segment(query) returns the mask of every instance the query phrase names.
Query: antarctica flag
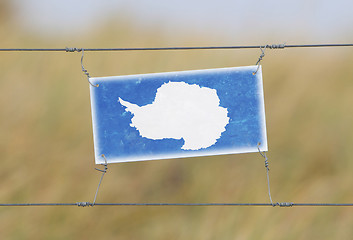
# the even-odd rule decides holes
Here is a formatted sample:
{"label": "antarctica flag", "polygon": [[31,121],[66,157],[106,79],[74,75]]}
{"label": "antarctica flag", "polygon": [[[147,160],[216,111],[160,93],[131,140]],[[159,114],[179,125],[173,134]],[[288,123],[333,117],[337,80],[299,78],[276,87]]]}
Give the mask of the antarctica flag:
{"label": "antarctica flag", "polygon": [[255,75],[258,66],[200,70],[108,77],[90,78],[91,83],[99,87],[90,86],[92,118],[94,142],[95,158],[96,165],[104,163],[103,153],[108,163],[163,159],[255,152],[258,152],[258,142],[261,151],[267,151],[267,143],[263,88],[261,66]]}

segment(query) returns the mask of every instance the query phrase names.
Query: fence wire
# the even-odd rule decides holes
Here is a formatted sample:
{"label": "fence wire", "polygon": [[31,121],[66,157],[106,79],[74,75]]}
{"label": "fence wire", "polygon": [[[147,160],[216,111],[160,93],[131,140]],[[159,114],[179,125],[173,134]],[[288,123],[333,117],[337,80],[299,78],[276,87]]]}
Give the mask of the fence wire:
{"label": "fence wire", "polygon": [[42,52],[65,52],[98,51],[162,51],[185,50],[212,50],[247,49],[257,49],[261,48],[272,49],[298,48],[309,48],[332,47],[353,47],[353,43],[345,43],[341,44],[333,43],[328,44],[278,44],[260,45],[226,46],[205,46],[183,47],[147,47],[125,48],[80,48],[72,47],[74,48],[69,47],[63,48],[0,48],[0,51],[7,52],[37,52],[35,51]]}
{"label": "fence wire", "polygon": [[298,203],[288,202],[266,203],[101,203],[79,202],[74,203],[4,203],[0,204],[0,207],[36,207],[65,206],[90,207],[99,206],[109,206],[113,207],[132,206],[138,206],[161,207],[195,207],[193,206],[206,207],[214,206],[223,207],[353,207],[353,203]]}

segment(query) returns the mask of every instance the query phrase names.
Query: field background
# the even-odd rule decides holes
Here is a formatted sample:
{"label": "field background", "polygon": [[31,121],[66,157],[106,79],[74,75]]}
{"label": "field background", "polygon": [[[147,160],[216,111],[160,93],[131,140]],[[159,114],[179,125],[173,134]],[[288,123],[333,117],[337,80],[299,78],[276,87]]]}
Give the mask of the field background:
{"label": "field background", "polygon": [[[89,86],[80,68],[80,53],[0,52],[0,149],[1,157],[0,180],[0,202],[4,203],[92,201],[101,174],[94,169],[93,144],[90,109]],[[275,202],[317,202],[340,203],[353,202],[353,166],[352,155],[353,135],[353,48],[324,48],[320,49],[300,49],[268,50],[263,61],[263,72],[269,151],[272,196]],[[251,207],[92,207],[87,208],[69,207],[0,207],[0,239],[350,239],[353,234],[353,210],[348,207],[297,207],[293,208]],[[268,202],[266,177],[263,158],[257,153],[249,154],[117,164],[110,165],[96,202]],[[10,20],[11,14],[4,3],[0,9],[0,25],[1,47],[59,47],[148,47],[178,45],[183,46],[218,45],[223,42],[212,35],[183,34],[171,44],[159,29],[142,31],[135,27],[133,21],[126,18],[118,19],[122,24],[107,25],[74,39],[47,38],[18,29]],[[84,66],[92,76],[107,76],[253,65],[257,60],[261,50],[223,50],[217,51],[134,52],[121,52],[85,53]]]}

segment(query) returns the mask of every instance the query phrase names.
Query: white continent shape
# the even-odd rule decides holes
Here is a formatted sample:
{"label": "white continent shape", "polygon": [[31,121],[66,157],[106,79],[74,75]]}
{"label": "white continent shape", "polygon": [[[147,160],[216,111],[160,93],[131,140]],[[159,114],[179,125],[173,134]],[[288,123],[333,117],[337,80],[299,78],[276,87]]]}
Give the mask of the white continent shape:
{"label": "white continent shape", "polygon": [[220,102],[216,89],[201,87],[195,84],[191,85],[184,82],[168,82],[159,87],[156,94],[155,99],[152,104],[141,106],[119,99],[120,104],[127,108],[124,110],[133,114],[130,126],[136,128],[142,137],[154,140],[169,139],[184,139],[183,150],[198,150],[203,148],[207,148],[215,144],[225,130],[226,125],[229,123],[228,110],[219,106]]}

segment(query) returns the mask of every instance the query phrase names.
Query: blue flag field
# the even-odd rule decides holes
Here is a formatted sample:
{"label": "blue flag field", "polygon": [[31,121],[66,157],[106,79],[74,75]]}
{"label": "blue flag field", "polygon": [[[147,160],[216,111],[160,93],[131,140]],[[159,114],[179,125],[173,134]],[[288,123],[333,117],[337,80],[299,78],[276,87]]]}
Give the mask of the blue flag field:
{"label": "blue flag field", "polygon": [[106,77],[90,78],[91,83],[100,85],[97,87],[90,86],[92,117],[95,157],[96,164],[104,163],[103,153],[109,163],[191,157],[256,152],[259,142],[261,151],[267,151],[267,142],[263,88],[261,66],[255,75],[257,66],[241,67],[161,73]]}

